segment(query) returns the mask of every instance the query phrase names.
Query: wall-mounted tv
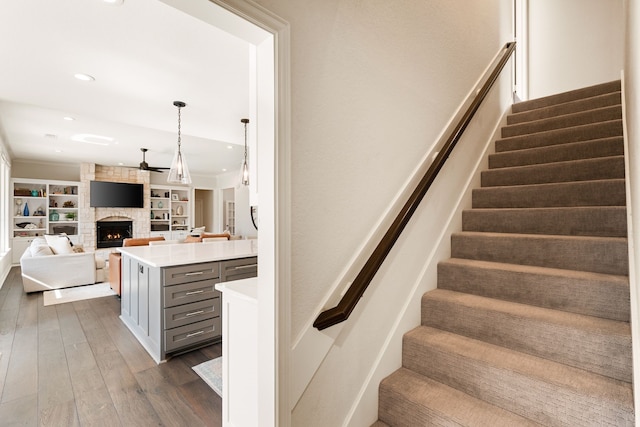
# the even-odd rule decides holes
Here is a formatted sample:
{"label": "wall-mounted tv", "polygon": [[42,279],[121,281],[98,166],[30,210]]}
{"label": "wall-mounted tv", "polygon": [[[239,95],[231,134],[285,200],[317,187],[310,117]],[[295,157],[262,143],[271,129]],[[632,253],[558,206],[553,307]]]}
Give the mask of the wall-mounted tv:
{"label": "wall-mounted tv", "polygon": [[104,181],[90,181],[90,207],[117,207],[140,208],[144,207],[144,195],[143,184],[135,183],[110,182]]}

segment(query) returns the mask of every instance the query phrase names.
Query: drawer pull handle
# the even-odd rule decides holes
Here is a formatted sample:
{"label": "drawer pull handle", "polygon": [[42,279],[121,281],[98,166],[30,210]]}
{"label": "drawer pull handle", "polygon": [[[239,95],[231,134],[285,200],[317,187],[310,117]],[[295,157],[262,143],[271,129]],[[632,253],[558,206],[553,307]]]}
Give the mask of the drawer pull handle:
{"label": "drawer pull handle", "polygon": [[200,275],[204,274],[204,271],[200,271],[196,272],[193,272],[185,273],[185,276],[193,276]]}
{"label": "drawer pull handle", "polygon": [[189,338],[203,334],[204,334],[205,331],[204,330],[200,330],[200,331],[188,334],[187,334],[186,338]]}
{"label": "drawer pull handle", "polygon": [[257,267],[257,264],[249,264],[251,265],[246,265],[238,266],[234,267],[234,270],[246,269],[253,268]]}
{"label": "drawer pull handle", "polygon": [[205,291],[201,289],[199,290],[186,292],[186,294],[184,295],[188,296],[202,293]]}
{"label": "drawer pull handle", "polygon": [[200,310],[198,311],[187,313],[184,315],[187,317],[192,316],[204,313],[204,310]]}

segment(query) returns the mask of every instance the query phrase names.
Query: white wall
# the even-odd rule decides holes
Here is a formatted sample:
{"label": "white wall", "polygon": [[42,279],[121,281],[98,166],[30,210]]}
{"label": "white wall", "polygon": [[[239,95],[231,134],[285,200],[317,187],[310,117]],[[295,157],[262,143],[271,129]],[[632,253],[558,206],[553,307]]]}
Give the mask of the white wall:
{"label": "white wall", "polygon": [[[258,3],[290,23],[291,39],[291,223],[291,336],[294,344],[303,336],[333,290],[345,283],[336,283],[357,251],[423,158],[498,49],[510,39],[511,1],[381,1],[331,0],[320,2],[294,2],[286,0],[258,0]],[[368,324],[355,314],[348,324],[359,324],[358,334],[348,327],[336,338],[331,329],[321,333],[329,339],[337,338],[336,344],[293,411],[292,425],[339,425],[346,420],[380,346],[380,321]],[[401,273],[411,288],[419,273],[432,235],[421,236],[421,254],[393,252],[391,263],[400,257],[410,260],[411,269]],[[375,305],[381,302],[378,292],[392,293],[395,284],[388,274],[398,274],[397,268],[386,266],[364,299],[376,298]],[[389,314],[384,307],[377,306],[379,313]],[[436,201],[431,208],[442,214]],[[442,196],[449,201],[450,193],[444,190]],[[392,325],[382,324],[387,332]],[[401,300],[401,291],[394,302]]]}
{"label": "white wall", "polygon": [[529,0],[529,98],[535,98],[618,79],[623,66],[624,46],[623,0]]}
{"label": "white wall", "polygon": [[[631,197],[631,203],[628,207],[628,218],[630,234],[630,252],[632,256],[630,263],[631,303],[634,362],[635,406],[640,408],[640,395],[637,391],[637,386],[640,382],[640,334],[639,327],[640,299],[638,273],[640,264],[640,150],[637,146],[640,142],[640,5],[636,0],[625,0],[626,24],[624,76],[625,81],[626,119],[626,134],[629,152],[628,154],[629,168],[628,174],[630,182],[628,193]],[[640,424],[640,411],[636,411],[636,424]]]}

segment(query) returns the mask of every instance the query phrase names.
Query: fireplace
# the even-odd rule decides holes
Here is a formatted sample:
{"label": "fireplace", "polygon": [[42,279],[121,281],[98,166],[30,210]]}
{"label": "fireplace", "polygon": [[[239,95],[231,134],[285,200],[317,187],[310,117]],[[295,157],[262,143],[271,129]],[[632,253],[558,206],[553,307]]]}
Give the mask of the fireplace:
{"label": "fireplace", "polygon": [[132,237],[132,221],[97,221],[96,226],[97,248],[121,247],[123,239]]}

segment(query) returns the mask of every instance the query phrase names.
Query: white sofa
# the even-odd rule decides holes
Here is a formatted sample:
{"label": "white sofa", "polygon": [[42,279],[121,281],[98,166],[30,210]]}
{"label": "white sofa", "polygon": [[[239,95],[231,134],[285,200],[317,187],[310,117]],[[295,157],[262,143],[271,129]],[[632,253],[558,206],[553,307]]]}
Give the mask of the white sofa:
{"label": "white sofa", "polygon": [[62,242],[50,246],[45,238],[36,238],[21,256],[20,263],[24,291],[28,293],[97,283],[105,280],[105,261],[96,257],[94,252],[76,252],[72,249],[69,251],[63,247]]}

